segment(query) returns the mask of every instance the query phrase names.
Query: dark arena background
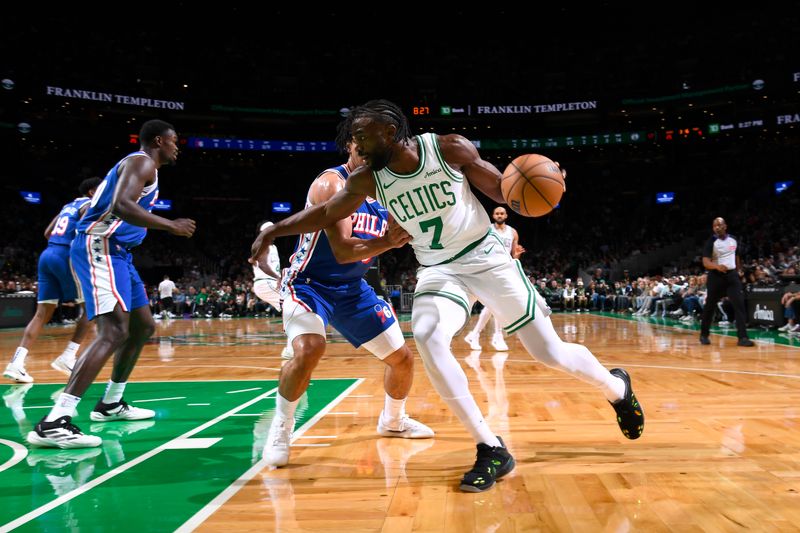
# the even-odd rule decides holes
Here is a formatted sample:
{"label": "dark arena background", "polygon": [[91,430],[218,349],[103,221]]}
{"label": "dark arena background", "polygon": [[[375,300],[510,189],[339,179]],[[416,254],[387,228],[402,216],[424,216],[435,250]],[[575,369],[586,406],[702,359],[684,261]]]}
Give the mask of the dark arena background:
{"label": "dark arena background", "polygon": [[[60,396],[68,378],[49,365],[68,343],[80,312],[73,302],[61,302],[24,362],[33,383],[5,377],[0,387],[0,531],[479,531],[797,531],[800,505],[800,358],[800,4],[791,1],[781,8],[613,5],[443,11],[423,5],[396,6],[307,9],[229,7],[199,14],[194,4],[126,6],[127,16],[94,22],[84,14],[15,9],[4,16],[0,62],[0,354],[9,365],[37,305],[39,255],[47,246],[43,231],[85,178],[104,177],[117,160],[139,149],[139,128],[150,118],[173,123],[179,139],[177,165],[161,167],[155,215],[196,220],[197,230],[189,240],[153,229],[132,253],[157,322],[126,389],[132,405],[155,410],[155,419],[97,424],[88,415],[111,373],[109,362],[78,407],[75,424],[104,441],[98,448],[62,449],[34,448],[24,438]],[[518,154],[541,153],[567,169],[566,190],[558,206],[546,216],[528,219],[508,209],[508,224],[518,231],[523,273],[551,309],[554,328],[564,341],[586,345],[603,366],[627,368],[647,417],[647,429],[637,441],[620,436],[608,401],[588,384],[537,362],[514,335],[476,334],[482,352],[463,339],[478,321],[479,303],[450,346],[484,415],[516,459],[516,469],[484,493],[461,492],[458,482],[471,463],[476,444],[430,382],[412,334],[411,314],[419,265],[409,245],[381,254],[366,279],[391,304],[416,362],[407,412],[436,431],[434,439],[387,439],[374,430],[383,405],[383,364],[329,327],[326,351],[298,408],[290,463],[273,469],[261,459],[273,415],[286,338],[280,311],[255,297],[249,255],[261,221],[280,221],[304,208],[309,187],[317,174],[346,160],[335,148],[336,127],[350,108],[378,97],[396,102],[408,118],[412,133],[462,134],[501,172]],[[708,344],[701,343],[700,323],[708,291],[703,256],[715,217],[723,217],[738,246],[747,335],[756,345],[743,347],[730,297],[714,307]],[[298,238],[276,239],[282,267],[287,267]],[[171,303],[162,302],[157,289],[166,274],[177,286]],[[498,205],[472,187],[489,214]],[[97,335],[93,322],[81,350]]]}

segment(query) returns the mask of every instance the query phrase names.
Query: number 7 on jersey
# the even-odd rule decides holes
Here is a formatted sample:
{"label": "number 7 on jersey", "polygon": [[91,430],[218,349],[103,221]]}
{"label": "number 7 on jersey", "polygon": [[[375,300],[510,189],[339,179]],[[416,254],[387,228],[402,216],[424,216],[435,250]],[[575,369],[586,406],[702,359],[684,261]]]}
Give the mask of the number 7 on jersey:
{"label": "number 7 on jersey", "polygon": [[440,241],[443,228],[443,223],[441,217],[436,217],[429,220],[423,221],[419,223],[421,231],[426,234],[432,226],[434,229],[433,238],[429,249],[442,249],[443,247]]}

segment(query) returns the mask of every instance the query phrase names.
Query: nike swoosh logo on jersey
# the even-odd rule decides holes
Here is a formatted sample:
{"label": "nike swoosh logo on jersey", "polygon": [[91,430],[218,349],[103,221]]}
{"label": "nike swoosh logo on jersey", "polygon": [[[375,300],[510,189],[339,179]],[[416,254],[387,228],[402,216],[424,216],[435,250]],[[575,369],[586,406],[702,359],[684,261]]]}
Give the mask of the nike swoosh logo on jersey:
{"label": "nike swoosh logo on jersey", "polygon": [[493,243],[491,246],[484,250],[485,255],[486,254],[489,254],[492,250],[494,248],[495,244]]}
{"label": "nike swoosh logo on jersey", "polygon": [[384,185],[384,189],[388,189],[389,188],[395,183],[399,180],[397,179],[396,179],[390,183]]}

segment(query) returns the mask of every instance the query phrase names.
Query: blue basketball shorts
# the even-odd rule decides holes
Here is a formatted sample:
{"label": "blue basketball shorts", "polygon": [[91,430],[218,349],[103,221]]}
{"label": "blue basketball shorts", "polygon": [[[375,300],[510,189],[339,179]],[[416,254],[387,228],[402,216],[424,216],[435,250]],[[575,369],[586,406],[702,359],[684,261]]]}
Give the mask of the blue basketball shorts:
{"label": "blue basketball shorts", "polygon": [[[298,278],[285,285],[283,296],[283,309],[284,325],[291,338],[301,333],[318,333],[325,336],[324,326],[331,325],[338,331],[355,347],[359,347],[391,330],[393,341],[378,350],[383,352],[391,348],[398,349],[397,342],[402,343],[402,333],[390,303],[378,298],[374,290],[363,279],[341,284],[322,283],[304,278]],[[302,331],[291,330],[291,322],[303,323],[303,314],[315,314],[322,320],[322,330]],[[376,353],[379,357],[385,357],[388,353],[380,355]]]}
{"label": "blue basketball shorts", "polygon": [[40,255],[38,265],[38,303],[58,304],[59,301],[64,302],[74,301],[80,303],[83,299],[79,286],[74,278],[70,264],[70,247],[66,245],[50,244]]}
{"label": "blue basketball shorts", "polygon": [[96,316],[111,312],[118,303],[124,312],[150,305],[144,285],[132,262],[132,256],[126,247],[118,243],[114,237],[108,238],[82,233],[78,233],[71,246],[70,254],[74,271],[83,291],[86,304],[87,319],[91,320]]}

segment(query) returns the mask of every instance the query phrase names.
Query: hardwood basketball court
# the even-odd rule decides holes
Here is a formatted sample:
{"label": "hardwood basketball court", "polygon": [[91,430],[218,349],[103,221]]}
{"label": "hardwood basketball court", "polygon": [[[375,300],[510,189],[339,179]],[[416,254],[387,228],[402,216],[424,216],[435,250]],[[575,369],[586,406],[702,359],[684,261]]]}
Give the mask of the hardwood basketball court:
{"label": "hardwood basketball court", "polygon": [[[516,469],[485,494],[460,493],[457,482],[474,461],[475,445],[429,384],[418,356],[415,382],[406,410],[437,431],[434,440],[380,439],[374,431],[383,402],[383,364],[334,335],[302,407],[289,466],[271,471],[258,462],[272,413],[283,339],[279,322],[260,319],[174,320],[159,324],[155,339],[145,349],[125,398],[157,410],[157,420],[99,425],[87,419],[110,374],[107,368],[79,406],[75,422],[84,430],[104,437],[103,447],[92,450],[28,450],[23,435],[44,414],[66,379],[48,365],[67,343],[71,328],[47,327],[28,359],[28,370],[37,380],[33,387],[1,385],[5,408],[0,416],[0,531],[78,530],[161,531],[454,531],[663,531],[796,530],[800,521],[800,340],[773,334],[764,336],[754,348],[737,348],[735,334],[713,333],[711,346],[700,346],[697,331],[670,320],[634,320],[598,315],[555,314],[553,321],[563,339],[586,344],[607,367],[626,367],[647,417],[643,438],[630,442],[619,433],[611,408],[599,392],[577,380],[536,363],[512,337],[509,353],[471,352],[460,338],[453,345],[491,427],[502,436],[518,462]],[[0,332],[0,352],[10,358],[22,330]]]}

